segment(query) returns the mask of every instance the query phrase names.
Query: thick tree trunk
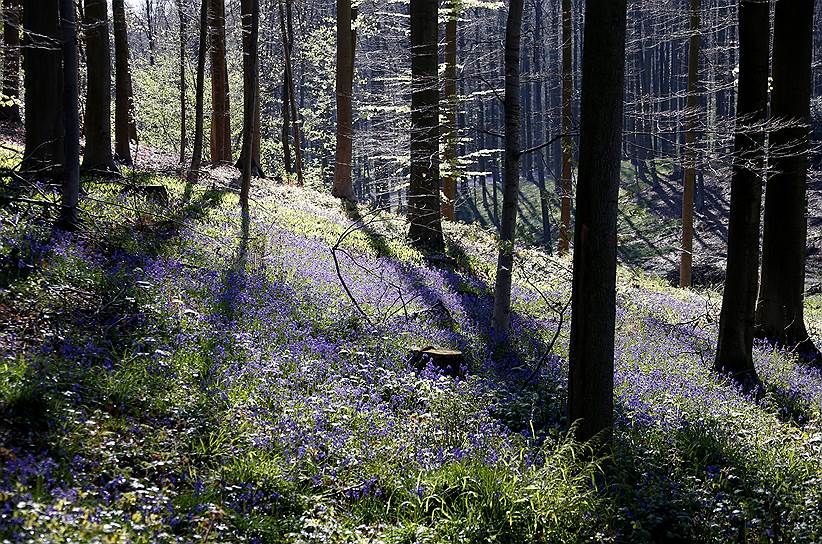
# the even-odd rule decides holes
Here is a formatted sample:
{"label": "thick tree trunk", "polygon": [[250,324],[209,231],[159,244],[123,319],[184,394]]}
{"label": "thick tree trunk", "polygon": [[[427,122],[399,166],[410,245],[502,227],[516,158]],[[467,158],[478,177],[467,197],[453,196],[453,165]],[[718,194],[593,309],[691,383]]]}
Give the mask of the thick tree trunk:
{"label": "thick tree trunk", "polygon": [[177,0],[177,6],[179,21],[179,32],[180,36],[179,49],[179,84],[180,124],[180,141],[179,145],[180,149],[179,161],[180,165],[185,164],[186,150],[188,141],[187,130],[186,83],[186,76],[185,72],[186,66],[187,26],[183,6],[183,0]]}
{"label": "thick tree trunk", "polygon": [[85,22],[87,69],[87,88],[85,126],[86,141],[82,167],[84,171],[107,172],[118,172],[112,152],[111,117],[111,59],[107,4],[106,0],[85,0]]}
{"label": "thick tree trunk", "polygon": [[755,310],[758,286],[759,244],[762,183],[765,170],[766,119],[768,102],[769,39],[770,35],[769,4],[758,0],[739,0],[739,75],[733,169],[731,184],[731,204],[728,237],[728,253],[726,277],[721,313],[715,370],[729,374],[748,390],[753,388],[759,383],[752,359]]}
{"label": "thick tree trunk", "polygon": [[187,183],[192,184],[198,182],[202,159],[203,142],[204,138],[203,132],[205,69],[205,61],[208,47],[207,38],[208,0],[201,0],[201,4],[198,57],[196,77],[195,120],[195,128],[191,164],[187,177]]}
{"label": "thick tree trunk", "polygon": [[209,0],[209,26],[211,61],[211,86],[212,104],[210,149],[212,162],[231,162],[232,158],[231,147],[230,117],[228,74],[226,63],[225,5],[224,0]]}
{"label": "thick tree trunk", "polygon": [[72,231],[78,227],[78,206],[80,187],[79,143],[80,134],[79,115],[79,71],[76,14],[73,0],[60,0],[62,36],[63,76],[63,107],[64,117],[62,125],[64,132],[64,153],[66,160],[63,172],[61,207],[57,227],[63,230]]}
{"label": "thick tree trunk", "polygon": [[25,0],[23,13],[24,33],[23,39],[24,53],[24,79],[25,103],[28,111],[38,113],[25,116],[25,152],[21,169],[25,172],[58,175],[62,169],[64,160],[63,123],[63,79],[61,57],[58,0]]}
{"label": "thick tree trunk", "polygon": [[115,53],[115,158],[124,164],[131,165],[132,161],[130,146],[130,141],[136,141],[136,132],[134,115],[133,94],[130,66],[130,55],[124,5],[124,0],[113,0],[113,10]]}
{"label": "thick tree trunk", "polygon": [[[244,73],[244,105],[243,144],[246,157],[253,156],[255,117],[258,106],[258,52],[259,0],[242,0],[241,6],[243,30],[248,33],[247,48],[245,52],[246,62]],[[250,220],[249,197],[253,172],[253,161],[245,161],[243,165],[240,198],[242,212],[244,236],[248,234],[248,225]]]}
{"label": "thick tree trunk", "polygon": [[[255,177],[266,177],[260,165],[259,143],[260,129],[260,99],[259,92],[254,92],[253,97],[252,107],[249,111],[251,116],[251,128],[247,131],[243,126],[243,140],[240,155],[235,165],[241,172],[245,169],[247,153],[250,149],[251,157],[251,175]],[[244,1],[241,4],[241,10],[243,57],[243,85],[244,109],[246,105],[245,98],[251,91],[246,86],[253,80],[257,82],[258,78],[251,78],[251,72],[257,68],[252,66],[252,57],[257,59],[257,51],[252,51],[252,23],[253,15],[251,11],[253,7],[250,2]],[[250,142],[246,142],[244,138],[250,138]],[[246,112],[244,111],[244,123],[246,118]],[[253,46],[256,49],[256,41]]]}
{"label": "thick tree trunk", "polygon": [[570,421],[579,423],[576,431],[578,439],[587,440],[601,433],[609,436],[613,421],[613,386],[616,274],[616,234],[617,204],[620,176],[623,112],[626,16],[626,0],[587,0],[584,30],[584,57],[582,78],[580,149],[573,261],[572,312],[569,363],[568,406]]}
{"label": "thick tree trunk", "polygon": [[694,228],[694,201],[697,159],[695,146],[696,142],[696,118],[699,108],[699,97],[697,93],[700,43],[700,0],[690,0],[690,30],[688,70],[688,93],[686,117],[685,142],[685,161],[682,209],[682,244],[680,266],[680,287],[690,287],[692,283],[693,240]]}
{"label": "thick tree trunk", "polygon": [[336,104],[337,114],[335,168],[332,195],[336,197],[352,201],[356,200],[354,193],[351,175],[353,134],[352,121],[352,101],[354,65],[353,36],[351,31],[352,17],[351,0],[337,0],[337,57],[336,80]]}
{"label": "thick tree trunk", "polygon": [[439,163],[439,94],[438,71],[438,4],[436,0],[410,0],[410,29],[412,62],[411,135],[411,158],[409,192],[408,197],[410,226],[409,237],[414,245],[422,249],[441,252],[444,246],[441,222]]}
{"label": "thick tree trunk", "polygon": [[573,140],[570,134],[572,129],[573,117],[572,108],[573,86],[574,85],[572,60],[573,46],[573,24],[571,0],[562,0],[562,129],[562,189],[559,250],[559,254],[567,254],[570,246],[571,231],[570,226],[573,189],[572,184],[572,162]]}
{"label": "thick tree trunk", "polygon": [[494,314],[494,332],[501,339],[506,339],[510,328],[511,314],[511,293],[520,175],[520,50],[523,9],[524,0],[510,0],[505,38],[505,176],[503,192],[502,216],[500,228],[500,246],[498,257],[495,285]]}
{"label": "thick tree trunk", "polygon": [[773,54],[773,89],[771,93],[771,118],[777,126],[770,136],[771,176],[766,187],[764,230],[762,258],[762,281],[757,312],[757,334],[798,352],[804,357],[822,364],[819,350],[808,335],[804,319],[805,262],[807,238],[807,179],[809,163],[809,138],[813,35],[812,28],[814,0],[783,1],[776,3]]}
{"label": "thick tree trunk", "polygon": [[3,43],[4,47],[3,82],[3,91],[4,99],[16,102],[0,107],[0,120],[17,125],[22,121],[20,114],[19,101],[20,55],[20,28],[22,9],[21,0],[3,0]]}
{"label": "thick tree trunk", "polygon": [[451,0],[450,12],[446,24],[445,36],[446,40],[445,57],[444,91],[445,97],[445,140],[444,161],[446,165],[445,174],[443,178],[443,196],[442,213],[444,219],[455,221],[455,210],[457,179],[457,141],[458,137],[457,120],[458,99],[457,94],[457,52],[458,20],[459,14],[457,0]]}

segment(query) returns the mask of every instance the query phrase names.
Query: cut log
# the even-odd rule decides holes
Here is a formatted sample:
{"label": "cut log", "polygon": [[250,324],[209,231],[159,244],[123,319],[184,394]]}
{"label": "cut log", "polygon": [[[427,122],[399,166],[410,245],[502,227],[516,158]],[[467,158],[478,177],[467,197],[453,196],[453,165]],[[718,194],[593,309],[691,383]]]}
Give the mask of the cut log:
{"label": "cut log", "polygon": [[412,347],[409,354],[409,363],[415,370],[420,371],[427,367],[429,362],[442,373],[447,376],[464,378],[466,371],[464,364],[465,360],[462,352],[445,348],[441,348],[432,346],[422,347]]}

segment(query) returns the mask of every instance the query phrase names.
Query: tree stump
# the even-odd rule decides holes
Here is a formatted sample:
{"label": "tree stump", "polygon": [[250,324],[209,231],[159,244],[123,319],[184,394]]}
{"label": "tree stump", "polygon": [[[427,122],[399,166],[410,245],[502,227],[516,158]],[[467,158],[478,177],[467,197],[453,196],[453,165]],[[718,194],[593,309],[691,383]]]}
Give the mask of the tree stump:
{"label": "tree stump", "polygon": [[465,378],[464,356],[462,352],[445,348],[430,346],[425,347],[411,347],[409,355],[408,363],[418,371],[424,370],[429,362],[436,368],[445,375],[455,378],[457,377],[461,378]]}

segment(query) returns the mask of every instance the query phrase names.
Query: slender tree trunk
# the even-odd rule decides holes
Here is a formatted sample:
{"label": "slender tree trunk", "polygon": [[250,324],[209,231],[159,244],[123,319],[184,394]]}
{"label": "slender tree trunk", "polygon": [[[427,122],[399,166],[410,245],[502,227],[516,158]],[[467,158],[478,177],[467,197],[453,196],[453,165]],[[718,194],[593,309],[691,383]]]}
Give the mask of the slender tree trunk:
{"label": "slender tree trunk", "polygon": [[511,288],[514,260],[514,252],[520,176],[520,48],[523,11],[523,0],[510,0],[505,38],[505,176],[503,192],[502,218],[500,228],[500,247],[496,272],[494,310],[494,332],[501,339],[507,338],[510,327],[511,315]]}
{"label": "slender tree trunk", "polygon": [[569,421],[579,423],[576,431],[578,439],[587,440],[601,433],[609,436],[613,421],[613,389],[617,238],[616,233],[617,205],[620,176],[623,112],[626,16],[626,0],[587,0],[584,33],[584,60],[582,70],[581,121],[576,223],[574,238],[571,333],[570,342],[568,400]]}
{"label": "slender tree trunk", "polygon": [[115,51],[115,158],[124,164],[131,165],[132,161],[130,146],[134,121],[133,94],[130,67],[130,56],[124,5],[124,0],[113,0],[113,11]]}
{"label": "slender tree trunk", "polygon": [[729,374],[748,390],[753,388],[759,383],[752,359],[756,299],[758,286],[759,244],[762,183],[765,172],[766,119],[768,104],[768,85],[770,22],[768,3],[754,0],[739,0],[739,73],[734,160],[731,184],[731,204],[728,237],[728,253],[726,279],[722,305],[715,370]]}
{"label": "slender tree trunk", "polygon": [[23,13],[24,33],[23,39],[24,55],[24,80],[25,102],[27,110],[38,115],[25,115],[25,148],[22,171],[33,173],[45,173],[55,176],[59,176],[64,163],[63,114],[63,76],[62,72],[58,0],[25,0]]}
{"label": "slender tree trunk", "polygon": [[410,0],[410,29],[412,62],[411,135],[411,159],[409,193],[409,216],[410,222],[409,239],[419,248],[432,251],[441,251],[444,247],[441,223],[439,164],[439,95],[438,72],[438,4],[436,0]]}
{"label": "slender tree trunk", "polygon": [[212,104],[210,149],[212,162],[231,162],[231,143],[228,75],[226,63],[225,6],[224,0],[209,0],[209,26],[211,61],[211,84]]}
{"label": "slender tree trunk", "polygon": [[180,124],[180,150],[179,161],[180,165],[185,164],[186,150],[188,141],[187,132],[186,83],[186,73],[185,75],[186,62],[187,28],[183,5],[183,0],[177,0],[177,7],[179,19],[179,32],[180,36],[179,49],[179,82]]}
{"label": "slender tree trunk", "polygon": [[334,181],[332,191],[333,196],[352,201],[356,200],[351,177],[353,133],[352,122],[353,115],[352,110],[353,79],[354,67],[353,35],[351,31],[352,17],[351,0],[337,0],[337,57],[336,80],[336,100],[337,116],[335,166]]}
{"label": "slender tree trunk", "polygon": [[[242,23],[244,31],[248,33],[248,46],[246,50],[246,56],[247,68],[244,72],[244,120],[243,129],[244,133],[243,142],[246,157],[253,157],[255,117],[258,101],[258,52],[259,0],[242,0]],[[247,237],[248,230],[247,226],[250,220],[249,199],[253,169],[253,160],[248,160],[243,163],[240,199],[244,229],[244,233]]]}
{"label": "slender tree trunk", "polygon": [[770,136],[771,175],[766,188],[765,215],[762,260],[762,277],[757,314],[758,335],[798,352],[805,358],[822,364],[822,356],[807,332],[804,317],[805,262],[807,239],[807,181],[809,162],[809,135],[812,74],[813,23],[814,0],[783,1],[776,3],[773,54],[773,89],[771,93],[771,117],[777,126]]}
{"label": "slender tree trunk", "polygon": [[680,287],[690,287],[692,282],[693,237],[694,229],[694,200],[697,156],[695,147],[696,141],[696,119],[699,108],[699,97],[697,93],[700,46],[700,0],[690,0],[690,26],[691,34],[689,44],[688,77],[688,93],[686,117],[685,144],[685,159],[684,182],[682,209],[682,245],[680,267]]}
{"label": "slender tree trunk", "polygon": [[287,174],[292,174],[293,172],[289,139],[290,115],[290,109],[289,86],[287,80],[287,73],[284,72],[283,76],[282,93],[282,123],[281,138],[283,153],[284,169]]}
{"label": "slender tree trunk", "polygon": [[17,125],[21,124],[22,120],[20,115],[19,100],[20,56],[20,28],[22,9],[21,0],[3,0],[3,36],[4,50],[3,81],[3,94],[6,100],[13,100],[13,103],[0,107],[0,120]]}
{"label": "slender tree trunk", "polygon": [[198,182],[202,159],[203,141],[204,137],[203,132],[205,69],[205,62],[208,45],[208,20],[208,0],[201,0],[201,4],[198,57],[196,77],[195,122],[195,128],[191,164],[187,178],[189,185]]}
{"label": "slender tree trunk", "polygon": [[79,73],[76,14],[73,0],[60,0],[63,67],[63,107],[64,153],[66,160],[63,170],[61,209],[57,227],[63,230],[72,231],[78,227],[78,206],[80,187],[79,142],[80,133],[79,120]]}
{"label": "slender tree trunk", "polygon": [[[282,1],[279,4],[280,20],[284,46],[285,78],[285,84],[287,88],[286,100],[284,102],[284,108],[290,111],[289,119],[290,118],[295,156],[295,168],[297,176],[298,185],[302,186],[304,182],[303,178],[302,157],[300,141],[299,121],[297,117],[298,111],[296,107],[295,90],[292,61],[291,57],[293,46],[293,31],[291,23],[291,9],[290,0],[286,0],[286,13],[284,13]],[[286,140],[287,138],[287,127],[286,130]]]}
{"label": "slender tree trunk", "polygon": [[569,250],[571,233],[570,226],[573,188],[572,183],[572,162],[573,140],[570,134],[572,129],[573,118],[572,107],[573,87],[574,83],[573,76],[572,56],[573,50],[573,17],[571,0],[562,0],[562,135],[562,189],[559,250],[559,254],[567,254]]}
{"label": "slender tree trunk", "polygon": [[[244,170],[247,156],[246,151],[251,149],[251,172],[253,177],[266,177],[260,165],[259,147],[260,125],[260,99],[259,92],[254,91],[253,96],[254,100],[249,104],[253,105],[250,110],[252,122],[250,130],[243,130],[243,138],[249,137],[251,141],[247,143],[243,141],[239,159],[234,165],[239,169]],[[243,51],[243,85],[244,107],[246,106],[245,97],[250,94],[250,90],[245,87],[253,81],[258,81],[258,77],[253,79],[251,72],[259,69],[258,65],[255,69],[251,64],[252,58],[257,58],[257,51],[251,52],[252,47],[256,48],[256,40],[252,45],[252,22],[253,16],[251,3],[244,1],[241,5],[241,19],[243,23],[242,39]]]}
{"label": "slender tree trunk", "polygon": [[146,24],[146,31],[149,47],[149,66],[155,66],[155,53],[156,49],[154,31],[154,12],[153,14],[154,7],[153,0],[145,0]]}
{"label": "slender tree trunk", "polygon": [[85,144],[82,168],[86,171],[109,172],[118,172],[112,153],[111,118],[111,58],[107,4],[106,0],[85,0],[85,22],[87,65],[87,91],[85,125],[86,146]]}
{"label": "slender tree trunk", "polygon": [[458,137],[457,120],[458,99],[457,94],[457,52],[458,20],[459,16],[457,0],[451,0],[450,12],[446,24],[445,34],[446,38],[444,86],[445,98],[445,147],[444,158],[446,165],[446,170],[443,179],[443,195],[442,214],[444,218],[451,221],[455,221],[455,210],[457,179],[457,141]]}

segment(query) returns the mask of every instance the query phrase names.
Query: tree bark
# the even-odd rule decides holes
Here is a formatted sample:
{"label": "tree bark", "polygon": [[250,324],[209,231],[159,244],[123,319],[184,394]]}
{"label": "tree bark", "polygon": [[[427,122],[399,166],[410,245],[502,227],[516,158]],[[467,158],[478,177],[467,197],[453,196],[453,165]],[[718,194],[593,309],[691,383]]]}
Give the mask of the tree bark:
{"label": "tree bark", "polygon": [[[260,99],[259,92],[254,92],[253,106],[250,110],[252,124],[249,132],[243,126],[243,139],[240,156],[234,165],[243,172],[246,163],[247,151],[250,150],[251,160],[251,175],[255,177],[266,177],[260,165],[260,148],[259,144],[260,134]],[[257,50],[252,52],[252,21],[254,17],[251,11],[253,7],[249,2],[241,2],[241,10],[243,57],[243,86],[244,108],[246,107],[245,98],[250,91],[246,87],[253,79],[257,82],[257,78],[251,78],[251,72],[255,69],[251,64],[252,57],[257,58]],[[245,123],[246,112],[244,111],[243,119]],[[245,142],[246,137],[250,138],[250,142]],[[256,41],[253,46],[256,49]]]}
{"label": "tree bark", "polygon": [[80,132],[79,117],[79,71],[76,14],[73,0],[60,0],[63,67],[63,107],[64,117],[62,126],[64,133],[64,154],[66,158],[63,174],[60,215],[56,226],[60,229],[68,231],[76,230],[78,223],[78,206],[80,187],[79,143]]}
{"label": "tree bark", "polygon": [[3,0],[3,39],[4,49],[3,80],[3,94],[6,101],[11,99],[12,103],[0,107],[0,120],[17,125],[21,124],[22,120],[20,115],[19,98],[20,62],[20,28],[22,8],[21,0]]}
{"label": "tree bark", "polygon": [[444,158],[446,165],[446,171],[443,177],[443,196],[442,213],[444,219],[455,221],[455,206],[458,171],[457,170],[457,141],[458,137],[457,118],[458,101],[457,92],[457,52],[458,20],[459,16],[457,0],[451,0],[450,11],[446,25],[445,34],[446,38],[444,83],[445,103],[445,145]]}
{"label": "tree bark", "polygon": [[25,102],[27,110],[38,115],[25,115],[25,147],[23,163],[21,169],[26,172],[58,176],[64,164],[63,115],[63,82],[58,0],[25,0],[23,13],[24,33],[23,40],[24,82]]}
{"label": "tree bark", "polygon": [[337,0],[337,57],[336,80],[336,104],[337,114],[335,168],[332,195],[338,198],[355,201],[351,174],[352,164],[353,130],[353,107],[352,103],[354,64],[353,36],[351,31],[352,19],[351,0]]}
{"label": "tree bark", "polygon": [[421,249],[433,251],[442,251],[444,244],[441,226],[439,144],[438,26],[438,4],[436,0],[410,0],[410,23],[412,80],[411,117],[411,158],[409,192],[409,214],[410,224],[409,237],[414,245]]}
{"label": "tree bark", "polygon": [[207,53],[208,43],[207,36],[208,0],[201,0],[198,59],[196,77],[195,120],[195,128],[191,164],[187,177],[187,181],[190,185],[198,182],[202,159],[203,141],[204,137],[203,132],[205,69],[205,61]]}
{"label": "tree bark", "polygon": [[820,352],[809,336],[805,324],[804,313],[805,262],[807,239],[807,181],[809,162],[809,136],[811,91],[814,0],[783,1],[776,3],[773,50],[773,89],[771,93],[771,117],[777,128],[770,133],[771,175],[766,188],[762,261],[762,280],[757,311],[757,334],[796,352],[807,359],[822,364]]}
{"label": "tree bark", "polygon": [[494,331],[498,338],[507,339],[510,327],[511,315],[511,288],[514,260],[514,254],[520,175],[520,54],[521,32],[524,4],[523,0],[510,0],[506,27],[504,52],[505,60],[505,95],[504,99],[505,119],[505,177],[503,191],[502,217],[500,228],[500,246],[498,257],[495,285],[494,314]]}
{"label": "tree bark", "polygon": [[225,0],[209,0],[209,25],[211,64],[211,84],[212,104],[210,149],[212,162],[232,162],[231,143],[228,74],[226,63]]}
{"label": "tree bark", "polygon": [[106,0],[85,0],[85,23],[87,66],[87,90],[85,124],[86,146],[85,144],[82,168],[86,171],[105,172],[117,172],[118,169],[114,162],[112,151],[111,118],[111,59],[107,4]]}
{"label": "tree bark", "polygon": [[587,440],[602,433],[609,438],[613,422],[613,390],[617,236],[616,231],[617,205],[620,176],[623,114],[626,19],[626,0],[587,0],[584,33],[584,60],[582,69],[581,124],[576,219],[574,238],[571,334],[570,341],[568,398],[569,421],[577,423],[576,434],[578,439]]}
{"label": "tree bark", "polygon": [[682,224],[682,244],[680,264],[680,287],[690,287],[692,282],[693,239],[694,229],[694,202],[697,158],[695,146],[696,142],[696,118],[699,108],[699,97],[697,93],[700,46],[700,0],[690,0],[690,26],[691,34],[689,42],[688,73],[688,93],[686,113],[685,144],[685,166],[683,179]]}
{"label": "tree bark", "polygon": [[562,131],[563,135],[561,139],[562,151],[562,187],[559,254],[568,254],[570,244],[571,230],[570,226],[573,188],[572,183],[572,162],[573,139],[570,135],[573,121],[572,102],[574,81],[573,76],[572,56],[573,50],[573,24],[571,0],[562,0]]}
{"label": "tree bark", "polygon": [[[284,46],[285,82],[287,88],[286,99],[284,103],[284,108],[290,111],[289,119],[291,124],[295,159],[295,168],[299,187],[304,184],[303,175],[302,158],[299,126],[298,111],[296,107],[295,88],[291,55],[293,46],[293,29],[291,23],[291,5],[290,0],[286,0],[286,12],[284,13],[282,1],[279,3],[280,19]],[[287,141],[287,128],[284,128],[286,135]]]}
{"label": "tree bark", "polygon": [[130,141],[136,141],[136,125],[134,117],[133,92],[130,68],[130,55],[127,32],[127,26],[124,5],[124,0],[113,0],[113,10],[115,53],[115,158],[126,165],[132,165]]}
{"label": "tree bark", "polygon": [[739,77],[730,209],[727,268],[721,313],[717,353],[714,366],[716,370],[730,375],[746,389],[751,390],[759,383],[752,358],[755,312],[758,283],[760,217],[763,176],[765,172],[766,118],[767,114],[770,28],[769,3],[753,0],[739,0]]}
{"label": "tree bark", "polygon": [[[248,32],[248,37],[246,53],[246,70],[244,70],[244,106],[243,143],[246,158],[253,156],[253,150],[255,119],[258,101],[258,55],[257,51],[259,16],[259,0],[242,0],[241,6],[242,14],[242,23],[244,32]],[[250,219],[249,197],[253,172],[253,161],[244,161],[242,172],[242,177],[240,199],[242,214],[244,235],[247,236]]]}

